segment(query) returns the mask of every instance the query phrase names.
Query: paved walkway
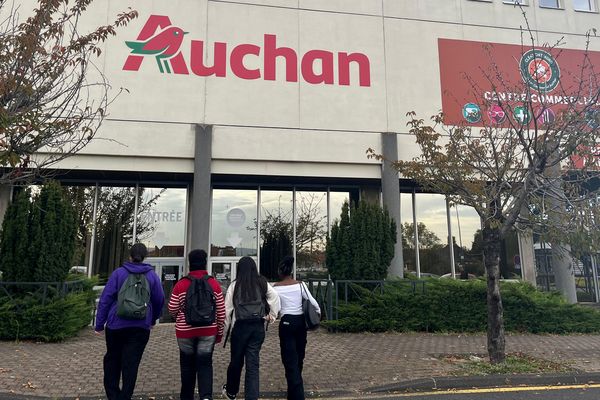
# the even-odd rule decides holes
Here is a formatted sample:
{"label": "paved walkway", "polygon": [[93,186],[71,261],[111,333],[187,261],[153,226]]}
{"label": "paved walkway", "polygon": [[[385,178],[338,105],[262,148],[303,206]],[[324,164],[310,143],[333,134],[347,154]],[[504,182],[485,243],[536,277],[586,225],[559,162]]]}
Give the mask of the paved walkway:
{"label": "paved walkway", "polygon": [[[321,392],[342,391],[363,392],[375,387],[406,380],[451,374],[456,367],[438,359],[440,355],[462,353],[485,354],[485,335],[379,334],[333,334],[320,331],[310,333],[305,366],[305,385],[307,390]],[[105,348],[103,337],[97,337],[90,331],[84,331],[76,338],[58,344],[0,342],[0,393],[9,393],[55,397],[98,396],[103,395],[102,378],[102,359]],[[555,361],[568,361],[577,369],[587,372],[600,372],[600,336],[583,335],[573,336],[554,336],[516,335],[507,338],[509,352],[520,352]],[[153,330],[141,364],[136,394],[177,394],[179,389],[179,373],[178,352],[172,324],[162,324]],[[280,360],[276,325],[270,329],[261,353],[261,391],[266,392],[285,392],[285,381]],[[215,355],[215,391],[224,381],[229,348],[217,347]]]}

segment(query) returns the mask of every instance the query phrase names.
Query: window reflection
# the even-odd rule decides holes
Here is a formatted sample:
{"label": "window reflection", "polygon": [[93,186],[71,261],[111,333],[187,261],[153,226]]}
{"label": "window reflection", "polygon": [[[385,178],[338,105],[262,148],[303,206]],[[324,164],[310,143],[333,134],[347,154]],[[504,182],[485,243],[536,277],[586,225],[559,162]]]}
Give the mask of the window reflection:
{"label": "window reflection", "polygon": [[148,249],[148,257],[183,257],[184,253],[186,210],[187,190],[183,188],[139,188],[138,219],[136,225],[136,240],[145,244]]}
{"label": "window reflection", "polygon": [[[340,219],[342,207],[345,202],[350,202],[350,197],[348,192],[330,192],[330,224],[332,225],[335,221]],[[330,232],[331,227],[330,225],[329,232]]]}
{"label": "window reflection", "polygon": [[402,235],[402,244],[404,265],[405,273],[411,273],[415,275],[417,271],[416,264],[415,241],[414,239],[413,220],[412,193],[400,193],[401,209],[401,218],[402,224],[400,227]]}
{"label": "window reflection", "polygon": [[257,190],[245,190],[213,189],[211,239],[211,256],[257,256]]}
{"label": "window reflection", "polygon": [[65,194],[72,204],[77,223],[77,230],[73,263],[74,271],[81,273],[87,273],[90,262],[91,243],[93,235],[93,216],[94,198],[96,190],[95,186],[64,186]]}
{"label": "window reflection", "polygon": [[278,274],[277,270],[279,262],[287,255],[293,255],[293,191],[268,191],[261,191],[260,258],[260,272],[269,280],[274,281],[278,279]]}
{"label": "window reflection", "polygon": [[455,261],[457,278],[462,279],[471,278],[484,275],[483,252],[483,244],[481,238],[481,224],[479,216],[473,208],[465,205],[455,205],[450,208]]}
{"label": "window reflection", "polygon": [[93,264],[92,268],[93,274],[99,274],[102,279],[108,277],[113,270],[118,267],[127,259],[130,246],[132,245],[135,207],[135,189],[131,187],[99,187],[96,217],[96,228]]}
{"label": "window reflection", "polygon": [[325,264],[325,249],[327,233],[327,192],[318,192],[298,191],[296,194],[296,219],[297,223],[296,234],[296,244],[297,248],[296,253],[297,276],[301,279],[311,276],[322,276],[327,274]]}
{"label": "window reflection", "polygon": [[[438,194],[416,194],[416,209],[418,229],[419,249],[419,254],[421,270],[422,274],[437,276],[442,276],[451,272],[451,265],[449,249],[447,242],[448,232],[445,196]],[[408,226],[404,223],[404,228],[407,230],[408,236],[414,234],[414,225],[411,221]]]}

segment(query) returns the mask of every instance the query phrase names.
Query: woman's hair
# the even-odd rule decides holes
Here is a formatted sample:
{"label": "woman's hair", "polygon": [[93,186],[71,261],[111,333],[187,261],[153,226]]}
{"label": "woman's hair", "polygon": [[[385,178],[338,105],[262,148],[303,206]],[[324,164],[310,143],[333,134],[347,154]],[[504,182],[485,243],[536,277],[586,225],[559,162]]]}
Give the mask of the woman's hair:
{"label": "woman's hair", "polygon": [[294,262],[294,257],[292,256],[285,256],[280,262],[278,268],[278,274],[282,277],[291,276],[293,272]]}
{"label": "woman's hair", "polygon": [[142,243],[137,243],[132,246],[130,250],[130,254],[132,261],[136,263],[140,263],[146,258],[147,254],[147,250],[146,246]]}
{"label": "woman's hair", "polygon": [[234,299],[238,299],[240,301],[248,302],[256,299],[258,288],[261,296],[265,296],[267,289],[267,282],[265,278],[259,275],[255,261],[251,257],[245,256],[240,259],[237,265],[236,278],[236,284],[234,290]]}

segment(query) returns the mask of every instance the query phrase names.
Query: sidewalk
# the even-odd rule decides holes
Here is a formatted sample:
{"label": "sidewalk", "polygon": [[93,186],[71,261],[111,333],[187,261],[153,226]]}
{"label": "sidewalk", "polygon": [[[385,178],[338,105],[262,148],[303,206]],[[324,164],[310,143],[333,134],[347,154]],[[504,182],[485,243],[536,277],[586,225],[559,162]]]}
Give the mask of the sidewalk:
{"label": "sidewalk", "polygon": [[[310,332],[304,374],[307,393],[363,393],[377,388],[399,386],[406,381],[451,375],[456,367],[438,359],[440,355],[462,353],[486,354],[486,339],[484,335],[379,334],[330,334],[324,331]],[[102,359],[105,349],[104,338],[97,337],[90,331],[84,331],[76,338],[57,344],[0,342],[0,393],[52,397],[103,396]],[[600,373],[600,335],[555,336],[516,335],[507,337],[507,350],[512,353],[517,351],[554,361],[568,362],[580,372]],[[178,399],[179,383],[179,370],[178,351],[172,324],[163,324],[154,328],[140,368],[136,394],[172,395]],[[261,391],[275,394],[284,392],[286,386],[279,354],[277,327],[271,326],[261,353]],[[218,346],[215,353],[215,392],[224,381],[229,349]]]}

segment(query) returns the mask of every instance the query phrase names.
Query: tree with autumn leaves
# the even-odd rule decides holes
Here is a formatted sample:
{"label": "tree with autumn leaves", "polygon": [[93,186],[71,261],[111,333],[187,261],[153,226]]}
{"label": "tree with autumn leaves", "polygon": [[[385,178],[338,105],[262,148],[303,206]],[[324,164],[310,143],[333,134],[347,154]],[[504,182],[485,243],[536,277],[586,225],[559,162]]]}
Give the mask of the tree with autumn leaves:
{"label": "tree with autumn leaves", "polygon": [[81,22],[93,0],[38,0],[34,10],[25,10],[12,0],[0,0],[0,184],[9,184],[38,176],[54,164],[79,151],[92,140],[106,114],[108,106],[118,93],[111,92],[109,83],[93,63],[100,56],[102,43],[115,34],[117,29],[137,17],[137,12],[130,9],[118,15],[113,22],[86,32],[82,31]]}
{"label": "tree with autumn leaves", "polygon": [[[589,32],[586,49],[580,52],[576,71],[565,71],[553,92],[553,96],[548,96],[546,55],[561,61],[563,39],[553,45],[538,45],[533,32],[527,26],[522,37],[528,37],[521,46],[521,62],[527,53],[530,71],[526,77],[518,60],[503,60],[504,66],[510,62],[522,78],[517,81],[509,79],[512,75],[490,56],[488,65],[482,60],[475,71],[462,71],[463,83],[469,87],[472,97],[482,100],[470,108],[481,114],[487,109],[504,118],[484,120],[481,115],[468,115],[464,117],[470,122],[484,121],[481,127],[469,123],[450,124],[442,113],[433,116],[429,122],[411,112],[407,113],[409,133],[415,137],[419,150],[418,155],[411,160],[394,162],[403,177],[412,179],[427,190],[447,195],[452,204],[463,204],[473,208],[481,218],[484,259],[487,282],[488,325],[487,330],[489,358],[492,363],[504,362],[505,356],[504,318],[500,284],[500,263],[501,242],[513,230],[540,235],[540,240],[552,245],[557,287],[572,303],[575,290],[571,260],[570,244],[592,252],[598,250],[600,226],[598,202],[600,198],[597,153],[600,137],[600,112],[598,108],[600,85],[588,48],[594,33]],[[499,93],[518,93],[511,100]],[[370,149],[370,157],[384,158]],[[474,78],[479,73],[483,79]]]}

